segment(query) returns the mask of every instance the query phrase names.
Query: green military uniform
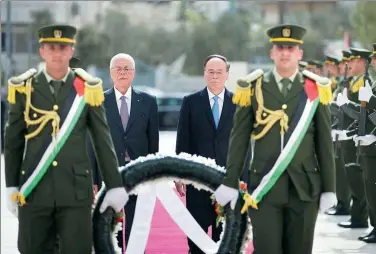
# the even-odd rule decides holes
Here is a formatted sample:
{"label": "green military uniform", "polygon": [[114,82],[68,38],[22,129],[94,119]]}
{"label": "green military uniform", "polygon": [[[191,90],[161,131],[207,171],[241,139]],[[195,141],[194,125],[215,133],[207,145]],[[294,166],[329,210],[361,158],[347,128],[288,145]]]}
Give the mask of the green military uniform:
{"label": "green military uniform", "polygon": [[[60,240],[60,254],[71,254],[92,253],[92,243],[91,208],[93,200],[93,186],[89,159],[86,153],[86,134],[88,129],[91,134],[98,160],[107,189],[123,186],[113,145],[102,104],[103,100],[103,92],[100,79],[96,79],[81,69],[69,70],[60,86],[51,86],[58,81],[52,81],[45,69],[38,73],[30,71],[9,80],[9,99],[10,104],[9,115],[5,133],[5,170],[7,187],[16,187],[27,186],[27,179],[32,179],[38,164],[43,161],[42,157],[43,153],[48,151],[47,145],[51,144],[53,148],[49,155],[57,155],[50,161],[46,161],[46,172],[28,196],[22,194],[22,188],[16,197],[21,205],[18,210],[19,229],[18,249],[23,254],[44,254],[53,253],[57,234]],[[72,106],[71,101],[79,92],[76,87],[81,87],[87,101],[83,106],[82,113],[77,116],[77,121],[61,150],[56,154],[56,147],[52,144],[59,141],[51,139],[51,133],[55,137],[62,129],[57,132],[57,126],[63,124],[64,117]],[[48,43],[73,45],[76,28],[69,26],[47,26],[39,29],[40,44]]]}
{"label": "green military uniform", "polygon": [[[344,160],[347,177],[351,191],[352,200],[351,215],[351,220],[338,223],[339,226],[346,228],[368,228],[368,221],[367,203],[365,195],[365,190],[363,172],[361,165],[357,161],[357,151],[353,140],[350,139],[342,142]],[[358,94],[360,87],[364,86],[364,74],[358,76],[354,76],[351,78],[347,95],[349,100],[353,102],[341,107],[347,107],[359,113],[359,108],[354,105],[359,103]],[[351,59],[368,59],[371,52],[367,50],[351,48]],[[356,119],[351,119],[344,108],[345,115],[344,113],[345,130],[355,129],[351,127]]]}
{"label": "green military uniform", "polygon": [[[257,209],[250,208],[249,212],[253,227],[255,253],[280,254],[306,254],[311,253],[320,195],[323,192],[332,192],[334,196],[335,185],[333,146],[331,140],[331,122],[328,107],[320,103],[316,111],[305,135],[295,154],[285,170],[270,190],[257,205]],[[261,181],[273,167],[273,161],[281,152],[281,144],[284,140],[281,135],[281,127],[288,116],[288,125],[292,124],[295,113],[301,109],[301,102],[305,84],[308,78],[299,71],[287,80],[281,78],[277,72],[273,70],[249,80],[238,81],[238,87],[234,95],[234,102],[238,104],[234,118],[234,123],[230,138],[227,165],[227,173],[223,184],[232,188],[237,188],[251,136],[255,139],[254,154],[249,174],[248,189],[250,193],[257,189]],[[272,43],[284,45],[295,45],[303,43],[302,39],[306,30],[300,26],[282,25],[269,30],[268,34]],[[269,116],[275,116],[275,114],[282,114],[274,124],[267,120]],[[327,85],[325,89],[330,92],[330,85],[329,80],[325,78]],[[250,101],[246,103],[248,96],[251,95]],[[255,75],[250,73],[249,78]],[[287,86],[288,92],[284,93]],[[270,130],[266,126],[271,126]]]}
{"label": "green military uniform", "polygon": [[[71,69],[79,68],[80,63],[80,59],[76,57],[73,57],[70,59],[69,66]],[[59,253],[59,237],[57,237],[55,248],[55,252],[56,254]]]}
{"label": "green military uniform", "polygon": [[[335,152],[336,176],[336,194],[338,202],[336,207],[334,207],[325,212],[329,215],[350,215],[350,208],[351,194],[349,186],[346,175],[343,154],[343,150],[341,146],[342,141],[334,141]],[[342,92],[344,84],[342,83],[345,81],[344,78],[337,77],[337,83],[336,88],[332,86],[333,90],[333,96],[334,100],[339,92]],[[341,117],[339,115],[332,118],[333,124],[332,126],[333,130],[337,130],[340,124],[339,122]],[[326,64],[333,64],[338,65],[340,61],[335,58],[327,55]],[[350,52],[346,51],[342,51],[343,56],[341,61],[346,64],[350,56]],[[344,114],[341,111],[340,114]]]}

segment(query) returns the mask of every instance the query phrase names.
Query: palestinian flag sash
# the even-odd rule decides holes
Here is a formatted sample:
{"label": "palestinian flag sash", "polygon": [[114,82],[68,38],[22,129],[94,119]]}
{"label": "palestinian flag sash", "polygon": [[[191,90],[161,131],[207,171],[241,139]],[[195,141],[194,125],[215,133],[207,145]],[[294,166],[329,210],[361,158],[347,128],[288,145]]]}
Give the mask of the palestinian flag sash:
{"label": "palestinian flag sash", "polygon": [[50,135],[41,149],[41,151],[35,160],[37,163],[31,168],[32,172],[25,182],[21,187],[19,192],[12,197],[21,206],[26,203],[26,199],[41,180],[69,137],[85,107],[86,103],[84,96],[85,84],[84,80],[77,76],[76,76],[70,93],[65,103],[63,111],[61,114],[61,125],[56,137],[53,140]]}
{"label": "palestinian flag sash", "polygon": [[297,109],[289,131],[287,133],[291,137],[284,137],[286,142],[284,148],[274,161],[274,164],[271,169],[262,179],[260,183],[253,191],[251,195],[244,198],[249,205],[257,209],[257,205],[272,188],[277,181],[284,172],[294,157],[305,135],[320,102],[319,92],[316,83],[312,80],[306,77],[304,89],[302,92],[301,102],[299,104]]}

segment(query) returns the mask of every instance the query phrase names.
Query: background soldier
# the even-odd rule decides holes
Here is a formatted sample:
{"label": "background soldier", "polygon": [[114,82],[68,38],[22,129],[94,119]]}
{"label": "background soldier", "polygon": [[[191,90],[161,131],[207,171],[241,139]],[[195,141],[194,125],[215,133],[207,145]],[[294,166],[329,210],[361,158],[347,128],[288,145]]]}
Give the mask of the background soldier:
{"label": "background soldier", "polygon": [[[361,148],[361,160],[363,167],[364,171],[366,195],[369,209],[368,208],[369,213],[370,221],[372,228],[369,232],[364,235],[359,237],[359,239],[367,243],[376,243],[376,172],[375,168],[376,162],[376,145],[375,147],[376,136],[375,132],[376,128],[376,98],[374,95],[375,92],[368,83],[365,87],[361,87],[359,91],[359,101],[367,102],[368,114],[366,124],[366,135],[361,137],[357,137],[355,140],[356,144],[358,141]],[[373,45],[372,62],[373,67],[376,71],[376,44]]]}
{"label": "background soldier", "polygon": [[311,60],[306,63],[308,63],[307,67],[307,71],[308,70],[318,75],[322,75],[323,69],[323,63],[317,60]]}
{"label": "background soldier", "polygon": [[[298,72],[298,61],[302,59],[303,52],[300,46],[303,42],[303,37],[307,30],[301,27],[290,25],[282,25],[270,29],[267,33],[273,45],[270,53],[275,65],[274,69],[264,74],[260,70],[248,75],[246,81],[239,80],[238,85],[242,87],[235,92],[234,102],[238,104],[234,118],[234,125],[231,133],[226,176],[223,184],[215,192],[215,197],[220,204],[224,205],[231,201],[232,205],[237,198],[239,181],[251,135],[255,142],[254,156],[249,174],[248,189],[258,209],[249,209],[253,230],[255,252],[265,254],[310,254],[312,250],[314,231],[319,205],[322,212],[336,204],[333,146],[331,140],[331,122],[328,107],[320,103],[317,108],[311,121],[305,121],[301,113],[293,114],[306,105],[306,93],[303,86],[311,84],[316,88],[316,82],[323,83],[323,87],[317,87],[330,93],[331,89],[329,79],[320,77],[309,72]],[[306,124],[310,126],[300,144],[294,143],[298,147],[295,154],[290,150],[290,146],[286,145],[290,137],[295,136],[303,131],[295,128],[297,122]],[[279,123],[275,123],[270,129],[264,128],[268,123],[268,115],[280,114]],[[259,185],[262,179],[266,186],[271,185],[271,189],[260,202],[257,192],[262,193],[267,190]],[[288,166],[283,168],[277,161],[277,157],[282,156],[281,161],[285,160],[284,153],[294,155],[283,164]],[[273,184],[268,176],[277,172],[281,173],[279,179]],[[319,100],[326,104],[331,99],[323,97]],[[241,103],[251,95],[249,103]],[[289,127],[286,133],[284,127],[286,123]],[[288,115],[288,123],[284,122]]]}
{"label": "background soldier", "polygon": [[[92,253],[92,244],[91,208],[93,199],[90,162],[86,152],[86,132],[90,132],[102,171],[107,190],[103,206],[99,209],[102,213],[109,205],[118,213],[127,201],[128,196],[123,186],[103,108],[103,92],[100,79],[94,78],[82,69],[69,70],[69,60],[73,57],[76,29],[71,26],[60,25],[43,27],[38,30],[41,57],[46,63],[45,68],[36,74],[31,70],[17,77],[9,79],[9,99],[10,104],[9,115],[5,133],[5,168],[8,203],[9,208],[19,218],[19,232],[18,247],[21,254],[53,253],[56,240],[58,235],[60,253],[67,254]],[[77,107],[76,99],[83,100],[83,107]],[[79,89],[85,96],[76,97]],[[70,133],[63,125],[73,127]],[[60,135],[66,137],[65,142],[60,139]],[[18,209],[16,201],[21,205]]]}
{"label": "background soldier", "polygon": [[[357,160],[357,153],[354,141],[352,139],[357,132],[355,131],[339,138],[340,140],[344,140],[341,144],[343,148],[345,168],[347,177],[351,191],[352,199],[351,216],[350,220],[338,223],[339,227],[350,228],[368,228],[368,220],[367,203],[365,195],[365,190],[363,172],[362,168]],[[364,86],[364,77],[366,70],[367,62],[371,53],[370,50],[351,48],[351,57],[349,63],[349,73],[352,77],[348,89],[344,89],[343,93],[339,93],[336,101],[337,105],[343,108],[345,115],[344,113],[345,130],[350,130],[354,122],[359,120],[359,109],[355,104],[359,104],[358,93],[360,87]]]}
{"label": "background soldier", "polygon": [[334,92],[336,89],[338,85],[339,77],[338,78],[339,70],[338,66],[340,61],[336,58],[333,56],[326,56],[326,59],[324,64],[325,74],[327,77],[331,79],[332,88],[332,92]]}
{"label": "background soldier", "polygon": [[299,71],[301,71],[305,70],[308,64],[307,62],[303,61],[299,61]]}
{"label": "background soldier", "polygon": [[[332,135],[334,143],[335,151],[336,175],[336,194],[338,202],[336,207],[334,207],[325,212],[330,215],[350,215],[350,208],[351,194],[345,171],[345,167],[343,155],[342,142],[338,140],[338,135]],[[338,84],[339,84],[333,94],[334,99],[337,93],[341,92],[348,82],[347,76],[347,63],[350,57],[350,52],[346,51],[341,52],[343,55],[342,60],[339,64],[339,71]],[[343,112],[344,111],[340,110],[337,105],[338,115],[333,119],[334,121],[332,126],[333,130],[332,133],[336,133],[336,130],[343,130]]]}

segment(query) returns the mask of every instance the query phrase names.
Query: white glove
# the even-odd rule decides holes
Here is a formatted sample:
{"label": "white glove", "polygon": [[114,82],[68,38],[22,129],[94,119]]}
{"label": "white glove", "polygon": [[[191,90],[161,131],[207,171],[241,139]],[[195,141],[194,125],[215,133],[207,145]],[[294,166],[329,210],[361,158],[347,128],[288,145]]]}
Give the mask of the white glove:
{"label": "white glove", "polygon": [[7,207],[10,212],[15,216],[18,217],[18,206],[17,202],[12,200],[12,196],[18,192],[19,191],[17,187],[8,187],[7,189],[6,187],[7,203]]}
{"label": "white glove", "polygon": [[224,206],[230,202],[231,200],[230,206],[233,210],[234,209],[238,198],[239,192],[238,190],[224,185],[220,185],[214,193],[215,198],[218,203],[222,206]]}
{"label": "white glove", "polygon": [[331,132],[332,136],[332,140],[335,141],[338,136],[338,141],[349,140],[353,138],[347,136],[347,131],[345,130],[332,130]]}
{"label": "white glove", "polygon": [[109,206],[113,208],[114,209],[116,213],[118,213],[123,209],[129,198],[129,197],[124,187],[117,187],[119,188],[115,188],[108,190],[104,198],[101,206],[100,207],[100,212],[103,213]]}
{"label": "white glove", "polygon": [[376,143],[376,136],[372,135],[366,135],[364,136],[355,136],[353,139],[355,143],[356,146],[360,145],[361,146],[368,146],[374,143],[375,141]]}
{"label": "white glove", "polygon": [[333,207],[337,205],[337,199],[335,193],[331,192],[325,192],[321,194],[320,199],[319,209],[322,213]]}
{"label": "white glove", "polygon": [[359,91],[358,96],[359,101],[362,101],[369,102],[369,101],[373,94],[372,89],[368,81],[366,81],[365,87],[361,87]]}
{"label": "white glove", "polygon": [[343,93],[340,93],[337,95],[336,104],[340,107],[345,104],[349,103],[350,102],[347,95],[347,88],[344,88]]}

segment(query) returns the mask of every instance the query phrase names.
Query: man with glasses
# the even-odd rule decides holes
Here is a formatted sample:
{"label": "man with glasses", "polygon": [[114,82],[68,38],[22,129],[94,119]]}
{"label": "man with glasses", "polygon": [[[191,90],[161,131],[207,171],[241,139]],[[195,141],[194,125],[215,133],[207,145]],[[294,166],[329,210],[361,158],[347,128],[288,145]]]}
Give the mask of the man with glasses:
{"label": "man with glasses", "polygon": [[[230,133],[232,126],[232,121],[235,110],[235,106],[232,102],[232,93],[225,88],[225,83],[228,77],[230,65],[225,57],[218,55],[212,55],[207,57],[204,63],[204,76],[207,86],[203,89],[188,96],[184,97],[180,113],[177,133],[176,152],[178,154],[182,152],[214,159],[218,165],[225,167]],[[175,185],[177,190],[182,197],[186,194],[186,207],[201,227],[207,232],[210,225],[212,229],[212,239],[218,242],[221,231],[221,227],[217,227],[215,209],[210,197],[212,195],[208,191],[195,189],[192,185],[186,186],[178,181]],[[199,254],[204,253],[188,238],[188,243],[191,254]]]}
{"label": "man with glasses", "polygon": [[[119,53],[112,58],[110,62],[110,74],[114,86],[105,92],[105,103],[106,115],[119,165],[124,166],[130,161],[149,154],[157,153],[159,149],[158,109],[155,97],[135,89],[132,84],[136,72],[134,59],[129,54]],[[131,195],[128,202],[124,208],[126,216],[125,217],[126,225],[125,240],[127,245],[130,236],[134,215],[137,200],[137,196]],[[119,246],[125,251],[125,246],[123,246],[123,234],[121,230],[118,234]],[[94,180],[95,185],[100,186],[101,181],[99,173]]]}

